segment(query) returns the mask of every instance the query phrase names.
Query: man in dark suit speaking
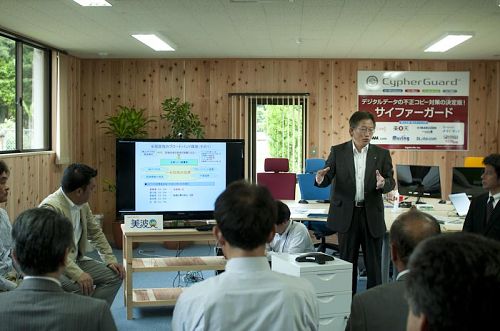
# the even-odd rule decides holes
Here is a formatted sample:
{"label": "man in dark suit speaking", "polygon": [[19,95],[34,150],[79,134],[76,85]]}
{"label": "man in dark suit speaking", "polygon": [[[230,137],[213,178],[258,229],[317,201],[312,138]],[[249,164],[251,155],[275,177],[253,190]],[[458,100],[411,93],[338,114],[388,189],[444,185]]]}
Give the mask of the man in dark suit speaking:
{"label": "man in dark suit speaking", "polygon": [[40,208],[27,210],[19,215],[13,225],[12,234],[14,242],[13,257],[18,263],[25,275],[24,280],[18,288],[0,295],[0,317],[2,330],[48,330],[53,331],[62,330],[91,330],[114,331],[116,327],[107,302],[103,300],[65,292],[62,288],[59,280],[67,262],[67,256],[73,245],[73,227],[67,218],[51,210]]}
{"label": "man in dark suit speaking", "polygon": [[352,140],[332,147],[324,169],[317,172],[315,185],[326,188],[331,182],[330,206],[328,216],[328,227],[338,232],[340,258],[353,263],[353,294],[357,290],[357,262],[359,254],[359,246],[362,248],[367,274],[367,289],[381,283],[381,257],[383,237],[386,231],[382,194],[387,193],[394,189],[395,183],[393,176],[392,160],[389,151],[370,144],[375,128],[375,119],[371,113],[360,111],[353,113],[349,121],[349,130]]}

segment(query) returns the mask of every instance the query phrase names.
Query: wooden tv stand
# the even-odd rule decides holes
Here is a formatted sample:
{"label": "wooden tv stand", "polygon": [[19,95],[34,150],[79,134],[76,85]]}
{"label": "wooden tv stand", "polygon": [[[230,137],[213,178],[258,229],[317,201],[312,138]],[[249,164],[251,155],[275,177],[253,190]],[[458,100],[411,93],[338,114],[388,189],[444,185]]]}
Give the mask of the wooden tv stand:
{"label": "wooden tv stand", "polygon": [[223,256],[181,257],[145,258],[133,258],[133,252],[132,245],[136,242],[192,241],[215,241],[211,231],[198,231],[194,229],[169,229],[160,231],[148,232],[129,232],[125,230],[124,225],[122,225],[123,237],[123,263],[126,273],[126,277],[124,287],[124,301],[127,311],[127,319],[133,319],[133,307],[156,306],[168,306],[175,305],[178,297],[182,291],[182,288],[151,288],[133,289],[133,272],[164,272],[210,270],[224,270],[226,261]]}

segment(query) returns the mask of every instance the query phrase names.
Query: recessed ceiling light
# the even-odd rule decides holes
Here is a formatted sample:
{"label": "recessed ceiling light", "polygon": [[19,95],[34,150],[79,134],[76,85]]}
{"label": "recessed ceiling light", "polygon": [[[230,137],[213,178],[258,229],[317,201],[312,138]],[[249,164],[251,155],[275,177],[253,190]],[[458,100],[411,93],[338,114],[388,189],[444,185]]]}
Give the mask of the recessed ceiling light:
{"label": "recessed ceiling light", "polygon": [[445,52],[450,49],[464,42],[472,37],[474,35],[471,33],[447,33],[447,34],[432,44],[423,51],[426,52]]}
{"label": "recessed ceiling light", "polygon": [[153,34],[133,34],[132,36],[143,43],[156,51],[175,51],[175,49],[166,42],[159,38],[157,35]]}
{"label": "recessed ceiling light", "polygon": [[82,6],[113,6],[105,0],[74,0],[72,1],[76,2]]}

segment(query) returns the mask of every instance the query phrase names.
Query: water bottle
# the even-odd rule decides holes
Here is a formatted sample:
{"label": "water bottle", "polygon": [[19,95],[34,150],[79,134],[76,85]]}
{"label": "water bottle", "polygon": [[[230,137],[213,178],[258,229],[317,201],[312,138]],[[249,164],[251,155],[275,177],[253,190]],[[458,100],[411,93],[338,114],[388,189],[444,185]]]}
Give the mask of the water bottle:
{"label": "water bottle", "polygon": [[399,194],[398,190],[396,190],[394,191],[393,204],[393,211],[398,211],[399,207]]}

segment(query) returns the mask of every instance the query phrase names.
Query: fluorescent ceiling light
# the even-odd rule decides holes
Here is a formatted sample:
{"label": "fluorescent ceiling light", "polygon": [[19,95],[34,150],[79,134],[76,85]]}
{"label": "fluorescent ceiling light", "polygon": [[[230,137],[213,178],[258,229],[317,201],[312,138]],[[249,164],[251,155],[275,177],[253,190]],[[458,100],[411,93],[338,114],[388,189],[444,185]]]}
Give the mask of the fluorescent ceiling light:
{"label": "fluorescent ceiling light", "polygon": [[469,33],[467,34],[460,34],[448,34],[443,37],[439,40],[434,43],[424,50],[424,52],[445,52],[450,49],[464,42],[472,37],[473,35]]}
{"label": "fluorescent ceiling light", "polygon": [[74,0],[72,1],[76,2],[82,6],[112,6],[111,4],[104,0]]}
{"label": "fluorescent ceiling light", "polygon": [[133,34],[132,36],[143,43],[156,51],[175,51],[175,49],[167,43],[154,34]]}

